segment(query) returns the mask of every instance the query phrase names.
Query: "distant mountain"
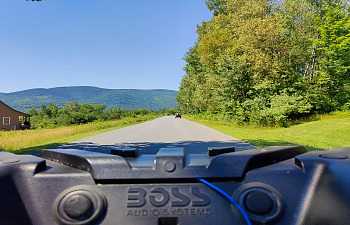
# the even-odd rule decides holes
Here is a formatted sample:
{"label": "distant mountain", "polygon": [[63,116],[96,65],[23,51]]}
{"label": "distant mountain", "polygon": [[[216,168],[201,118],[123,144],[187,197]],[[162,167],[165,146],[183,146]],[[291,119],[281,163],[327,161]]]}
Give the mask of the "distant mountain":
{"label": "distant mountain", "polygon": [[157,110],[165,108],[171,108],[177,106],[177,102],[175,96],[178,92],[173,90],[157,89],[151,90],[129,89],[107,89],[88,86],[74,86],[72,87],[61,87],[45,89],[42,88],[25,90],[11,93],[0,93],[0,100],[14,109],[19,111],[26,112],[33,107],[38,108],[43,104],[48,105],[52,103],[61,107],[65,105],[69,102],[75,100],[80,103],[101,104],[105,104],[107,108],[113,108],[136,109],[144,108],[150,110]]}

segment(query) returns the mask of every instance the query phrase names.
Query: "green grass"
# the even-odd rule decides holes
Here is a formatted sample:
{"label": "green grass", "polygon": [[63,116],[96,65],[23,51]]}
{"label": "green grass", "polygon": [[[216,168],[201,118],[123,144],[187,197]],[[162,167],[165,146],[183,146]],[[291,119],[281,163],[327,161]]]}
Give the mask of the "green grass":
{"label": "green grass", "polygon": [[48,148],[51,148],[58,145],[78,140],[87,137],[124,127],[154,119],[162,115],[151,115],[123,118],[118,120],[99,122],[95,122],[87,124],[66,127],[62,127],[51,129],[26,130],[22,131],[16,131],[0,132],[0,150],[11,152],[18,154],[28,154]]}
{"label": "green grass", "polygon": [[190,116],[185,118],[202,124],[224,133],[242,140],[259,147],[262,147],[278,145],[303,145],[308,150],[326,150],[338,147],[350,147],[350,113],[334,113],[336,114],[319,116],[313,121],[291,126],[286,128],[282,127],[276,127],[272,128],[264,127],[246,127],[238,126],[234,123],[226,122],[214,121],[199,119],[194,116]]}

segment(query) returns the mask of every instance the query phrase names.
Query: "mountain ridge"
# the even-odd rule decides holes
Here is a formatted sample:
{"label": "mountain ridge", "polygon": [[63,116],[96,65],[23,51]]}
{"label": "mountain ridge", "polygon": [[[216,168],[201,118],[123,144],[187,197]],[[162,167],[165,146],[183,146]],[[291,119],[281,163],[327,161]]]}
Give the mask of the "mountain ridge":
{"label": "mountain ridge", "polygon": [[174,96],[179,92],[177,91],[165,89],[110,89],[91,86],[66,86],[68,87],[36,88],[8,93],[0,93],[0,101],[2,101],[14,109],[19,111],[26,112],[31,108],[38,108],[43,104],[48,105],[52,103],[61,107],[74,100],[82,104],[84,103],[97,104],[105,104],[107,108],[114,108],[135,109],[144,108],[150,110],[157,110],[165,108],[172,108],[177,106],[177,102]]}

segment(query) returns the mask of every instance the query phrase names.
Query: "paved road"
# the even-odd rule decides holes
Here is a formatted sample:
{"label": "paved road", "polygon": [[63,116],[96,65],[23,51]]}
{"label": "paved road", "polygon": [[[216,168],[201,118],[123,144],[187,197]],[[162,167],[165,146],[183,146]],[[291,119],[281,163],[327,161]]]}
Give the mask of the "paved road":
{"label": "paved road", "polygon": [[202,125],[184,119],[174,118],[174,116],[166,116],[140,124],[123,128],[86,138],[80,140],[60,147],[63,148],[76,148],[104,152],[104,151],[108,152],[111,147],[128,147],[137,148],[144,154],[155,154],[160,148],[167,147],[184,147],[186,152],[186,153],[195,154],[203,153],[207,152],[208,147],[214,147],[235,146],[237,151],[250,149],[256,147],[227,135]]}

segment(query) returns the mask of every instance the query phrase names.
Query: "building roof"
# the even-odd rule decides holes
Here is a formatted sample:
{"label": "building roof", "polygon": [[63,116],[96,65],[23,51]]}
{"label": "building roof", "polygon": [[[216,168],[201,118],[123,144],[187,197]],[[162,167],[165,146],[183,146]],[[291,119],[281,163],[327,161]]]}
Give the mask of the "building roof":
{"label": "building roof", "polygon": [[0,105],[2,103],[3,104],[7,107],[14,111],[25,115],[26,116],[31,116],[27,114],[14,109],[9,106],[0,100]]}

